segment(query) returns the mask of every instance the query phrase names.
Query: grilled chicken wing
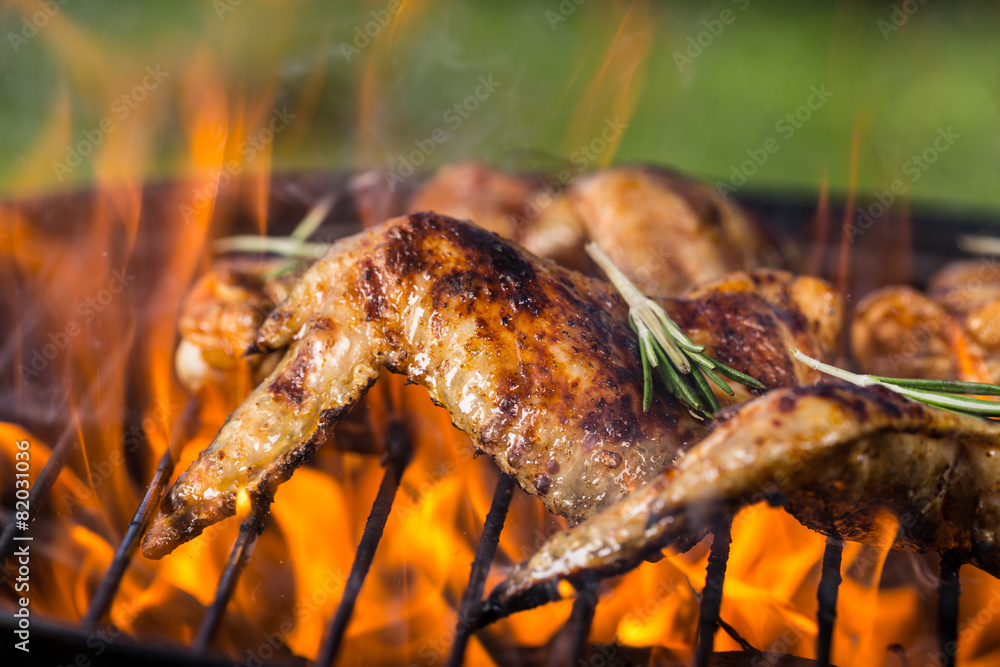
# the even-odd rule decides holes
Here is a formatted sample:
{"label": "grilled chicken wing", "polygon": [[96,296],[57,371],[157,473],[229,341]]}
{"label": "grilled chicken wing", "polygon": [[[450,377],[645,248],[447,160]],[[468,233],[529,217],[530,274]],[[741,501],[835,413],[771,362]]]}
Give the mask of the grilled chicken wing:
{"label": "grilled chicken wing", "polygon": [[525,207],[541,183],[541,179],[535,176],[502,171],[482,162],[469,161],[454,163],[441,167],[434,176],[420,187],[409,202],[408,211],[430,211],[463,220],[473,220],[481,227],[511,240],[520,241],[523,231],[521,223],[526,217]]}
{"label": "grilled chicken wing", "polygon": [[[304,275],[285,302],[265,321],[254,344],[259,352],[289,348],[278,367],[231,416],[214,441],[175,483],[143,541],[143,553],[156,559],[234,511],[236,494],[243,488],[255,499],[268,498],[325,437],[322,425],[337,421],[367,390],[384,367],[425,386],[434,401],[448,409],[456,426],[551,511],[576,522],[628,495],[671,466],[677,455],[705,436],[709,426],[665,395],[643,415],[641,366],[623,302],[609,285],[537,258],[474,225],[431,214],[413,214],[339,242]],[[840,305],[825,282],[773,272],[733,277],[686,300],[668,300],[662,305],[715,356],[775,387],[811,380],[813,372],[791,362],[784,351],[793,343],[820,357],[827,355],[829,322],[839,317]],[[724,405],[739,400],[720,395]]]}
{"label": "grilled chicken wing", "polygon": [[890,286],[875,291],[860,301],[854,313],[851,329],[851,340],[853,357],[863,372],[884,376],[935,379],[960,379],[959,361],[955,353],[956,336],[963,335],[958,321],[936,302],[915,289],[904,286]]}
{"label": "grilled chicken wing", "polygon": [[594,575],[606,576],[625,571],[668,543],[687,548],[716,525],[745,506],[765,500],[782,505],[808,528],[860,542],[878,543],[877,519],[884,510],[899,516],[900,526],[894,548],[914,551],[951,550],[994,576],[1000,576],[1000,425],[915,403],[883,389],[824,384],[775,390],[732,410],[706,439],[683,455],[676,467],[640,491],[567,531],[556,535],[490,595],[491,614],[505,613],[553,599],[559,579],[579,580]]}
{"label": "grilled chicken wing", "polygon": [[935,379],[955,379],[1000,381],[1000,272],[991,264],[981,261],[962,261],[947,266],[932,277],[928,295],[906,286],[889,286],[873,292],[860,302],[854,316],[851,329],[854,358],[865,372],[881,375]]}
{"label": "grilled chicken wing", "polygon": [[[597,277],[601,274],[583,250],[584,241],[595,239],[624,271],[649,294],[673,295],[694,284],[736,270],[764,265],[773,254],[743,213],[706,185],[663,170],[641,167],[620,167],[584,176],[562,196],[553,197],[538,176],[501,171],[483,163],[469,161],[444,166],[416,191],[405,207],[378,190],[373,197],[363,186],[354,188],[360,216],[368,222],[376,212],[430,211],[456,218],[474,220],[477,225],[518,242],[537,255]],[[181,340],[174,362],[183,385],[194,393],[208,381],[223,383],[230,375],[266,314],[280,301],[302,271],[271,278],[266,275],[282,260],[225,259],[218,260],[192,291],[185,303],[180,325]],[[255,360],[254,383],[259,382],[273,366],[273,360]]]}
{"label": "grilled chicken wing", "polygon": [[674,295],[693,285],[732,272],[775,263],[776,253],[739,207],[731,203],[709,186],[663,169],[638,166],[624,166],[604,170],[583,176],[566,191],[560,201],[544,210],[538,222],[525,232],[521,240],[528,249],[545,256],[570,254],[570,247],[580,251],[587,240],[594,240],[642,291],[648,294]]}
{"label": "grilled chicken wing", "polygon": [[929,286],[929,294],[955,317],[960,321],[972,344],[977,348],[993,382],[1000,382],[1000,271],[995,261],[977,260],[954,262],[947,266],[932,277]]}
{"label": "grilled chicken wing", "polygon": [[[298,277],[298,273],[269,275],[288,262],[283,259],[257,259],[238,257],[216,260],[206,274],[201,277],[186,297],[182,309],[178,327],[181,338],[175,357],[175,366],[180,382],[192,393],[196,393],[207,383],[223,384],[227,375],[235,369],[238,360],[254,340],[260,325],[277,304],[285,299]],[[272,355],[254,357],[251,362],[255,385],[272,370],[278,358]]]}

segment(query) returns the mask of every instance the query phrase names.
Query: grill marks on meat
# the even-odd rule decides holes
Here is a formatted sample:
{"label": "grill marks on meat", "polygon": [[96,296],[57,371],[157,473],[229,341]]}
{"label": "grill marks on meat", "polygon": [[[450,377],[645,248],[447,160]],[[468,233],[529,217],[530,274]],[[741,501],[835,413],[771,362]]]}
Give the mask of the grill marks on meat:
{"label": "grill marks on meat", "polygon": [[878,529],[878,516],[888,511],[901,520],[894,548],[913,551],[953,550],[992,575],[1000,577],[1000,455],[1000,425],[917,404],[883,389],[825,384],[776,390],[732,410],[706,439],[686,453],[676,467],[645,488],[568,531],[556,535],[491,594],[494,605],[515,609],[539,602],[538,593],[563,578],[574,579],[593,574],[610,575],[630,569],[664,545],[689,547],[721,520],[762,499],[783,506],[803,524],[814,530],[873,545],[884,538]]}
{"label": "grill marks on meat", "polygon": [[[165,498],[143,543],[143,554],[156,559],[233,512],[236,493],[244,487],[252,498],[268,498],[318,443],[313,436],[321,422],[337,419],[364,394],[385,367],[425,386],[434,401],[450,411],[454,424],[472,437],[474,444],[553,512],[577,522],[625,497],[671,466],[677,455],[705,436],[708,428],[669,398],[660,395],[647,415],[643,415],[641,366],[623,302],[609,285],[535,258],[497,236],[471,225],[431,214],[416,214],[388,222],[366,233],[340,241],[300,279],[287,300],[268,317],[254,343],[263,352],[288,348],[278,367],[230,417],[214,441],[180,477]],[[824,356],[824,347],[814,332],[826,325],[809,322],[792,332],[772,301],[794,308],[794,299],[781,302],[781,292],[795,293],[797,281],[786,274],[771,277],[786,287],[764,290],[752,307],[772,313],[758,336],[794,337],[814,355]],[[719,351],[726,350],[726,339],[707,329],[695,339]],[[680,300],[663,302],[670,311],[698,311],[700,306]],[[799,376],[784,376],[775,380],[794,384]],[[788,367],[783,351],[774,365]]]}

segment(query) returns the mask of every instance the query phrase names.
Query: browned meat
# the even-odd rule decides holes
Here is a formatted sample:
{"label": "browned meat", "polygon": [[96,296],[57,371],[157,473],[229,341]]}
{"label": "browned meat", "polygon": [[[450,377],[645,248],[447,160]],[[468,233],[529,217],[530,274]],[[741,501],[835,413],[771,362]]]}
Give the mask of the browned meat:
{"label": "browned meat", "polygon": [[[216,438],[167,494],[143,543],[143,553],[156,559],[234,511],[237,493],[244,488],[253,499],[268,499],[324,438],[322,424],[335,422],[362,396],[384,367],[425,386],[434,401],[448,409],[456,426],[549,509],[576,522],[632,493],[672,465],[677,455],[705,436],[708,425],[662,394],[647,415],[642,413],[642,372],[624,304],[610,286],[540,259],[473,225],[430,214],[414,214],[337,243],[322,260],[309,269],[286,300],[261,327],[255,346],[264,352],[289,347],[278,367],[233,414]],[[814,371],[791,363],[785,351],[793,343],[820,357],[826,356],[828,321],[839,317],[839,303],[822,281],[769,272],[737,277],[685,300],[663,302],[666,308],[720,359],[777,387],[812,379]],[[723,405],[739,400],[720,395]]]}
{"label": "browned meat", "polygon": [[762,501],[781,504],[808,528],[854,541],[877,544],[884,537],[877,527],[882,511],[899,516],[900,528],[893,546],[906,551],[952,550],[994,576],[1000,576],[1000,424],[924,406],[879,388],[860,389],[852,386],[820,385],[776,390],[734,409],[702,443],[686,451],[676,467],[634,495],[553,538],[490,595],[492,611],[510,611],[552,599],[558,580],[610,575],[629,569],[671,542],[684,549],[741,508]]}
{"label": "browned meat", "polygon": [[938,379],[958,379],[1000,382],[1000,272],[993,264],[983,261],[963,261],[949,265],[932,277],[928,296],[908,287],[892,286],[877,290],[859,303],[852,322],[852,345],[856,361],[865,372],[881,375]]}
{"label": "browned meat", "polygon": [[430,211],[458,219],[475,221],[480,227],[514,241],[520,241],[523,229],[521,222],[526,218],[525,207],[540,184],[538,177],[501,171],[481,162],[468,161],[449,164],[440,168],[433,177],[421,186],[410,201],[408,208],[411,212]]}
{"label": "browned meat", "polygon": [[851,330],[852,349],[855,360],[863,372],[882,376],[936,379],[960,379],[959,360],[955,353],[956,336],[963,336],[959,323],[939,304],[913,288],[902,286],[891,286],[875,291],[860,301],[854,313]]}
{"label": "browned meat", "polygon": [[626,166],[599,171],[582,177],[568,189],[559,202],[545,209],[537,223],[524,233],[522,243],[530,250],[544,256],[569,255],[571,249],[580,253],[586,240],[594,240],[644,293],[654,295],[674,295],[693,285],[733,271],[750,269],[776,262],[776,254],[741,209],[721,196],[710,186],[665,170],[638,166]]}
{"label": "browned meat", "polygon": [[[208,272],[201,277],[186,297],[182,309],[178,327],[181,339],[175,358],[175,367],[182,384],[193,393],[197,393],[206,383],[225,384],[226,376],[234,371],[238,361],[254,339],[260,325],[277,304],[283,301],[300,273],[289,273],[273,277],[267,275],[288,263],[282,259],[255,259],[247,257],[231,257],[216,260]],[[255,385],[272,370],[277,360],[273,355],[265,355],[250,360]]]}
{"label": "browned meat", "polygon": [[[650,295],[675,295],[695,283],[765,263],[771,252],[744,214],[706,185],[665,171],[638,167],[621,167],[585,176],[562,196],[553,198],[537,176],[505,172],[479,162],[462,162],[444,166],[420,187],[404,208],[408,211],[427,211],[473,221],[480,226],[524,245],[533,253],[594,276],[602,275],[583,250],[584,241],[594,238],[631,279]],[[264,316],[280,301],[302,271],[272,279],[264,277],[283,260],[219,259],[190,293],[181,316],[181,340],[176,356],[177,373],[185,387],[195,393],[207,380],[219,384],[227,382]],[[404,206],[377,187],[384,182],[370,174],[360,176],[353,188],[359,211],[367,226],[378,211],[401,213]],[[273,368],[273,360],[255,360],[254,384]]]}
{"label": "browned meat", "polygon": [[969,260],[951,264],[935,274],[930,281],[929,292],[932,297],[960,321],[972,344],[980,354],[994,383],[1000,382],[1000,268],[995,261],[981,260]]}

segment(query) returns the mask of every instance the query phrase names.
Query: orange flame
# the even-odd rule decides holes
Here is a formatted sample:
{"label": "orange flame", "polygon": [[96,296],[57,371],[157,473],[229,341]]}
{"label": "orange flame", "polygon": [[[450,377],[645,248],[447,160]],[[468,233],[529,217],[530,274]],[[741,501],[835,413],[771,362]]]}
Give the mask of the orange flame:
{"label": "orange flame", "polygon": [[[87,609],[159,458],[178,434],[180,409],[187,399],[172,375],[177,316],[189,285],[209,260],[208,241],[235,226],[236,210],[248,211],[259,233],[268,224],[275,91],[228,93],[207,45],[158,80],[155,90],[92,88],[108,109],[125,93],[135,103],[89,155],[95,183],[80,230],[38,225],[27,203],[0,205],[0,273],[6,284],[27,283],[32,307],[13,300],[15,320],[41,322],[14,330],[9,348],[16,359],[15,410],[39,407],[38,386],[65,392],[61,420],[74,447],[33,530],[37,540],[32,605],[41,614],[75,623]],[[423,391],[394,376],[382,378],[366,401],[376,441],[391,418],[401,418],[415,450],[346,636],[345,654],[363,655],[372,665],[442,662],[454,638],[456,611],[498,475],[489,461],[473,459],[470,443]],[[261,660],[286,652],[313,658],[341,594],[383,472],[376,456],[322,451],[280,488],[267,523],[225,615],[216,645],[234,658]],[[757,506],[745,509],[736,522],[721,614],[755,646],[811,657],[816,633],[815,596],[824,541],[780,510]],[[109,618],[131,635],[190,643],[212,597],[238,531],[239,517],[221,523],[159,562],[136,557],[124,576]],[[686,660],[691,654],[707,557],[704,543],[682,556],[673,553],[606,583],[595,615],[590,640],[666,650]],[[924,611],[912,588],[885,589],[879,585],[888,550],[847,545],[834,656],[838,664],[879,664],[887,643],[916,641]],[[656,30],[645,2],[630,5],[603,54],[564,139],[570,152],[602,135],[607,118],[626,124],[634,112]],[[70,91],[109,65],[96,40],[60,14],[44,35],[68,71],[17,183],[25,192],[51,178],[52,165],[82,141],[73,131]],[[358,155],[370,162],[377,149],[375,125],[389,98],[382,83],[386,65],[429,3],[409,0],[366,56],[358,102]],[[496,584],[511,564],[525,559],[565,523],[524,493],[515,494],[487,588]],[[995,663],[998,621],[978,617],[981,609],[1000,609],[1000,584],[976,570],[964,572],[962,643],[972,665]],[[491,664],[490,642],[537,646],[548,642],[569,617],[569,599],[504,620],[471,640],[466,664]],[[209,443],[250,384],[248,368],[242,364],[234,391],[210,389],[202,396],[198,431],[178,444],[176,471],[183,470]],[[183,177],[150,211],[147,196],[153,135],[173,110],[186,140],[179,162]],[[0,489],[7,491],[19,441],[30,441],[33,481],[50,457],[59,432],[30,432],[18,424],[0,422]],[[320,94],[320,83],[309,83],[293,112],[306,121],[288,128],[288,137],[301,141]],[[983,379],[981,362],[959,331],[954,344],[966,378]],[[592,166],[608,164],[623,135],[611,132]],[[857,125],[852,142],[852,193],[861,138]],[[155,272],[142,265],[152,243],[160,261]],[[321,51],[310,69],[320,82],[327,60]],[[170,224],[152,230],[146,216],[160,212]],[[738,649],[732,638],[719,633],[717,650]],[[890,543],[896,525],[887,518],[882,531]],[[844,248],[840,275],[846,281],[849,256]],[[826,215],[826,182],[818,215]],[[18,0],[20,11],[33,11],[34,4]]]}

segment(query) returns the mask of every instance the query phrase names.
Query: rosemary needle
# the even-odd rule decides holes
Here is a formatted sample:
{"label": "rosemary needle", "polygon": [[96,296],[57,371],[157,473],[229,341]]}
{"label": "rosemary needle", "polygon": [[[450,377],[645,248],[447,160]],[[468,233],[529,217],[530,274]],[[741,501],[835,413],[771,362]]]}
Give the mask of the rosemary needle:
{"label": "rosemary needle", "polygon": [[898,378],[870,375],[859,375],[819,361],[793,348],[789,351],[795,359],[814,369],[861,387],[880,386],[916,401],[967,415],[985,417],[1000,417],[1000,403],[994,401],[977,398],[975,396],[1000,396],[1000,387],[992,384],[971,382],[919,379]]}
{"label": "rosemary needle", "polygon": [[652,402],[652,368],[656,369],[668,391],[699,415],[713,415],[720,406],[708,383],[708,379],[729,395],[735,394],[723,377],[756,389],[765,390],[765,386],[756,379],[729,367],[705,354],[705,347],[694,343],[657,303],[643,294],[599,247],[596,243],[591,242],[584,248],[601,268],[629,306],[629,321],[639,340],[639,348],[643,374],[643,411],[648,412]]}
{"label": "rosemary needle", "polygon": [[[336,201],[335,195],[329,195],[316,202],[288,237],[280,237],[241,235],[222,238],[215,241],[213,248],[217,254],[240,252],[267,252],[295,259],[319,259],[329,248],[330,244],[308,242],[307,240],[318,228]],[[264,277],[272,277],[290,268],[286,265],[272,271]]]}

